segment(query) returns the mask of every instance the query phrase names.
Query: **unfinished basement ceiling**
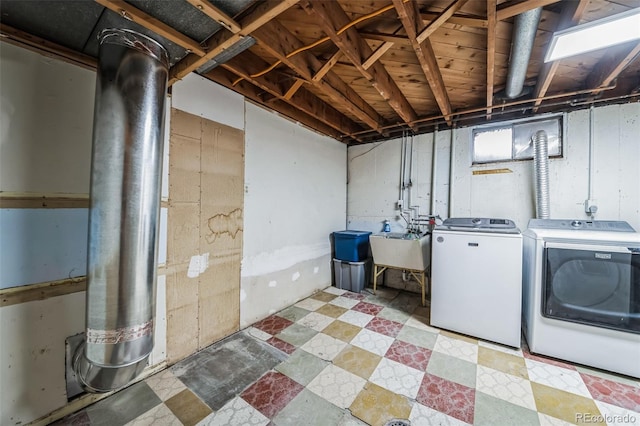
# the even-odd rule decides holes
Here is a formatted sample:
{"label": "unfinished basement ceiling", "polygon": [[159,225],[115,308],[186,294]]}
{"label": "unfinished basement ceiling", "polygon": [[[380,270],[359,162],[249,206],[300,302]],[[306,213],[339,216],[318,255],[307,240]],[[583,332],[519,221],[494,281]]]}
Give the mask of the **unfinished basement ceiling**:
{"label": "unfinished basement ceiling", "polygon": [[[416,133],[430,131],[435,127],[463,126],[486,121],[518,117],[533,112],[552,112],[598,104],[640,100],[640,43],[634,42],[546,64],[542,60],[554,31],[640,7],[640,0],[338,0],[126,0],[52,0],[40,1],[2,0],[0,7],[2,40],[51,54],[86,67],[95,67],[98,50],[97,36],[104,27],[130,28],[150,36],[166,46],[171,58],[170,85],[195,72],[281,114],[346,143],[363,143],[396,136],[407,130]],[[539,7],[543,7],[526,73],[522,96],[512,99],[504,96],[516,15]]]}

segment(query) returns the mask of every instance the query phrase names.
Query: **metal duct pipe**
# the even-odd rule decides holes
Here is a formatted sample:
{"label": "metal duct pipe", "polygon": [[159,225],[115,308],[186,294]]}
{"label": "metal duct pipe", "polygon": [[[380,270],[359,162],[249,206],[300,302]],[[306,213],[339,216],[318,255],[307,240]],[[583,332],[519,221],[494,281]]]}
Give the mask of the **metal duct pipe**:
{"label": "metal duct pipe", "polygon": [[157,246],[160,210],[164,115],[168,73],[168,56],[165,49],[152,39],[130,30],[108,29],[101,32],[95,99],[89,221],[86,326],[85,340],[74,356],[74,370],[83,387],[90,392],[106,392],[123,387],[143,371],[153,347]]}
{"label": "metal duct pipe", "polygon": [[519,97],[522,93],[527,70],[541,14],[542,8],[536,8],[520,14],[516,16],[513,31],[513,37],[510,55],[510,65],[507,78],[505,93],[507,97],[511,99]]}
{"label": "metal duct pipe", "polygon": [[540,219],[546,219],[550,218],[549,176],[548,163],[548,139],[545,130],[538,130],[533,138],[534,158],[535,179],[536,201],[536,217]]}

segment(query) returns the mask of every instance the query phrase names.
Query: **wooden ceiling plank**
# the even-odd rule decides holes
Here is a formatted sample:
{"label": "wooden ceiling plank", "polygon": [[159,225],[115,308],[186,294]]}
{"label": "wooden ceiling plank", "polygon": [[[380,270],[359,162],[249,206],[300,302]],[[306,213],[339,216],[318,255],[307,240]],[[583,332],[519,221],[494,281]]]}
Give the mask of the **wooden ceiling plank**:
{"label": "wooden ceiling plank", "polygon": [[121,16],[134,22],[175,43],[187,50],[194,53],[199,56],[203,56],[207,53],[198,42],[181,33],[172,27],[162,22],[141,10],[122,0],[94,0],[99,4],[107,8]]}
{"label": "wooden ceiling plank", "polygon": [[306,0],[302,4],[304,9],[313,16],[317,17],[320,25],[324,31],[361,73],[389,104],[405,123],[414,128],[413,122],[418,118],[415,111],[397,85],[380,62],[376,62],[368,69],[363,68],[363,62],[374,53],[366,41],[358,32],[354,26],[338,34],[338,30],[350,23],[351,21],[338,2],[331,0],[316,0],[310,1]]}
{"label": "wooden ceiling plank", "polygon": [[228,30],[235,34],[240,32],[242,28],[235,20],[209,2],[205,0],[187,0],[189,3],[217,22]]}
{"label": "wooden ceiling plank", "polygon": [[[541,103],[551,83],[560,64],[560,61],[552,61],[543,64],[542,68],[539,74],[533,98],[537,99],[534,104],[534,113]],[[578,24],[585,10],[589,0],[574,1],[566,2],[562,10],[560,19],[556,31],[560,31]]]}
{"label": "wooden ceiling plank", "polygon": [[317,82],[323,79],[324,77],[337,63],[342,56],[342,53],[339,49],[330,59],[325,62],[322,66],[313,76],[311,80],[313,82]]}
{"label": "wooden ceiling plank", "polygon": [[80,66],[87,69],[94,70],[97,68],[97,59],[60,45],[17,29],[0,22],[0,32],[2,41],[22,47],[50,57],[59,58],[66,62]]}
{"label": "wooden ceiling plank", "polygon": [[[272,74],[265,74],[259,77],[253,77],[253,75],[258,74],[260,70],[265,68],[267,65],[260,57],[250,52],[246,52],[241,58],[235,57],[223,64],[224,68],[229,70],[251,83],[259,87],[278,99],[282,100],[299,109],[305,113],[343,133],[350,133],[347,129],[357,129],[362,130],[362,127],[347,118],[339,111],[330,105],[321,100],[307,90],[297,90],[289,94],[290,90],[283,91],[280,84]],[[296,82],[304,83],[304,80],[298,79]]]}
{"label": "wooden ceiling plank", "polygon": [[258,2],[256,8],[249,14],[240,20],[239,25],[242,29],[237,33],[231,33],[224,31],[218,31],[206,42],[207,50],[206,54],[202,58],[192,54],[188,55],[179,62],[173,66],[170,72],[169,84],[171,85],[184,77],[237,42],[245,36],[249,35],[261,27],[292,6],[299,2],[299,0],[266,0]]}
{"label": "wooden ceiling plank", "polygon": [[417,42],[417,35],[421,32],[424,25],[419,15],[418,7],[416,1],[392,0],[409,39],[438,106],[448,124],[451,125],[451,117],[452,109],[443,79],[430,41],[427,39],[422,43]]}
{"label": "wooden ceiling plank", "polygon": [[610,85],[626,67],[640,55],[640,43],[637,43],[630,48],[623,51],[605,55],[594,67],[586,79],[586,87],[596,89]]}
{"label": "wooden ceiling plank", "polygon": [[261,46],[306,80],[310,82],[334,101],[343,107],[371,128],[377,131],[383,124],[383,118],[336,74],[330,70],[325,74],[324,79],[313,80],[313,76],[321,70],[323,66],[320,60],[307,50],[290,57],[286,57],[290,53],[305,45],[277,20],[273,20],[256,31],[252,34],[259,42]]}
{"label": "wooden ceiling plank", "polygon": [[[530,10],[556,3],[561,0],[515,0],[513,1],[505,2],[498,6],[497,11],[497,20],[502,21]],[[574,2],[572,0],[566,3]]]}
{"label": "wooden ceiling plank", "polygon": [[[450,18],[446,21],[451,24],[461,25],[478,28],[487,28],[488,23],[486,19],[479,18],[453,14]],[[423,21],[428,24],[438,18],[441,14],[433,12],[421,12],[420,14]]]}
{"label": "wooden ceiling plank", "polygon": [[497,0],[487,0],[487,20],[488,24],[487,31],[487,86],[486,95],[487,115],[487,119],[491,118],[492,107],[493,103],[494,80],[495,68],[495,54],[496,34],[497,12],[496,10]]}
{"label": "wooden ceiling plank", "polygon": [[[503,21],[527,11],[559,2],[561,0],[518,0],[516,1],[511,1],[503,3],[498,6],[498,12],[496,17],[498,21]],[[574,2],[572,0],[566,3]]]}
{"label": "wooden ceiling plank", "polygon": [[362,65],[365,70],[369,68],[376,62],[390,49],[394,46],[395,42],[386,41],[380,46],[364,61]]}
{"label": "wooden ceiling plank", "polygon": [[457,11],[469,0],[457,0],[452,3],[434,20],[427,25],[416,37],[417,42],[421,43],[425,40],[443,24],[449,20],[453,15]]}

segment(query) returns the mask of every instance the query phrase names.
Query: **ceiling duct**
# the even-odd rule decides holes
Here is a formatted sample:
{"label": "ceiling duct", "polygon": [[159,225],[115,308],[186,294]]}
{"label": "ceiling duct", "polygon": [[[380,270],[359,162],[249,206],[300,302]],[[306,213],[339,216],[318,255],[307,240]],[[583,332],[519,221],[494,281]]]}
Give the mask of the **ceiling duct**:
{"label": "ceiling duct", "polygon": [[85,340],[74,355],[73,368],[83,388],[91,392],[105,392],[122,388],[143,371],[153,347],[155,299],[164,133],[163,128],[169,62],[166,50],[155,41],[134,31],[122,29],[107,29],[101,32],[96,84],[90,193]]}
{"label": "ceiling duct", "polygon": [[516,16],[514,24],[509,66],[505,92],[507,98],[512,99],[517,98],[524,94],[523,89],[530,58],[541,14],[542,8],[536,8],[520,14]]}
{"label": "ceiling duct", "polygon": [[196,70],[197,73],[202,75],[206,74],[218,66],[225,63],[255,44],[256,40],[250,36],[244,36],[230,47],[224,50],[219,54],[204,64]]}

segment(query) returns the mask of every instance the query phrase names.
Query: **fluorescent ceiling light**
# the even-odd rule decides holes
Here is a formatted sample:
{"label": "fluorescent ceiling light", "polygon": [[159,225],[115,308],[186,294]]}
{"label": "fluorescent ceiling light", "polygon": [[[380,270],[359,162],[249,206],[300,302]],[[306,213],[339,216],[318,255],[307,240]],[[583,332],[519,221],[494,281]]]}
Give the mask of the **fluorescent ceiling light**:
{"label": "fluorescent ceiling light", "polygon": [[545,62],[548,62],[600,49],[634,40],[640,40],[640,8],[635,8],[626,12],[591,22],[575,26],[565,30],[554,33],[550,46],[545,57]]}

